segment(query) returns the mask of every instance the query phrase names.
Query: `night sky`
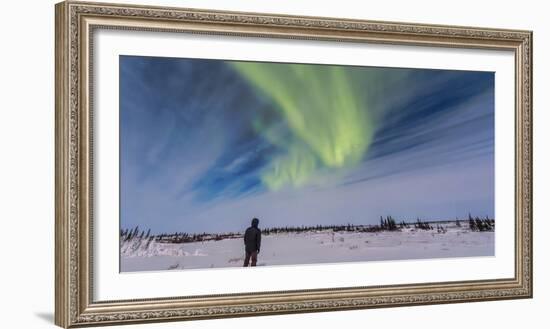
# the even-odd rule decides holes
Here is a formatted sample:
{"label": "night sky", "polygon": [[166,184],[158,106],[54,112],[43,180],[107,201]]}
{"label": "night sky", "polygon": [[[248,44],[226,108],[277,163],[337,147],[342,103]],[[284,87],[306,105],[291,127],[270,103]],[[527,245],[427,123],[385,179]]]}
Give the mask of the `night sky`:
{"label": "night sky", "polygon": [[494,73],[461,71],[223,61],[216,60],[120,56],[120,126],[121,228],[138,226],[155,232],[203,232],[242,231],[249,225],[251,218],[258,217],[262,227],[328,224],[375,224],[381,216],[391,215],[398,220],[465,218],[468,214],[494,217]]}

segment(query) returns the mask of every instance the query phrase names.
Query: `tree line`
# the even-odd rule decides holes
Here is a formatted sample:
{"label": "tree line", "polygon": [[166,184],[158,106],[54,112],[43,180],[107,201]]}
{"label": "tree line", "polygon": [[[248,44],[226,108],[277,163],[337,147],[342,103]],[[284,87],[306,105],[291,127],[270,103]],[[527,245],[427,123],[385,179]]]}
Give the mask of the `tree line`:
{"label": "tree line", "polygon": [[134,239],[147,239],[150,241],[173,243],[183,243],[216,240],[216,241],[231,238],[238,238],[242,237],[242,233],[237,232],[237,233],[232,232],[215,234],[203,232],[204,233],[195,233],[191,234],[183,232],[169,233],[164,233],[155,235],[151,235],[150,229],[148,229],[146,234],[144,230],[140,230],[139,225],[132,229],[121,229],[120,234],[121,241],[128,241]]}
{"label": "tree line", "polygon": [[494,231],[495,223],[494,219],[491,219],[487,216],[486,218],[482,219],[476,216],[474,219],[469,213],[469,218],[468,220],[470,229],[473,231],[481,231],[479,232],[488,231]]}
{"label": "tree line", "polygon": [[[398,223],[392,216],[386,216],[385,218],[381,216],[379,224],[375,225],[354,224],[328,225],[311,225],[272,227],[261,229],[262,234],[266,235],[286,233],[321,232],[325,231],[338,232],[360,232],[371,233],[387,231],[399,231],[413,227],[417,230],[424,230],[428,231],[435,230],[439,233],[446,233],[447,229],[438,222],[423,221],[419,218],[411,222],[402,221]],[[153,235],[150,229],[146,231],[137,226],[133,229],[120,229],[120,238],[122,242],[137,239],[141,240],[146,239],[150,244],[152,241],[168,243],[183,243],[207,241],[217,241],[227,239],[242,238],[242,232],[210,233],[205,232],[201,233],[187,233],[183,232],[169,233],[165,233]],[[486,216],[486,218],[474,217],[469,214],[468,218],[469,230],[474,231],[482,232],[489,231],[494,231],[495,221]],[[462,226],[461,221],[456,219],[455,224],[458,228]]]}

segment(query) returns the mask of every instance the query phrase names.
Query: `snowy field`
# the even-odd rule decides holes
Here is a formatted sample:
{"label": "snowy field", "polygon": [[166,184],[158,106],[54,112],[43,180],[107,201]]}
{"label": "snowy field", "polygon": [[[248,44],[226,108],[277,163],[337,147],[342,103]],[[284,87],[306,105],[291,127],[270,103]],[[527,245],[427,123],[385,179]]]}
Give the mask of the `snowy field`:
{"label": "snowy field", "polygon": [[[261,250],[258,256],[258,266],[373,261],[417,259],[459,257],[494,256],[494,231],[482,232],[472,231],[465,225],[458,227],[454,222],[443,224],[445,231],[404,228],[399,231],[363,232],[333,232],[329,231],[273,234],[263,236]],[[244,247],[242,238],[186,243],[167,243],[152,241],[147,245],[148,240],[136,238],[121,243],[121,272],[231,267],[239,267],[243,265],[244,255]]]}

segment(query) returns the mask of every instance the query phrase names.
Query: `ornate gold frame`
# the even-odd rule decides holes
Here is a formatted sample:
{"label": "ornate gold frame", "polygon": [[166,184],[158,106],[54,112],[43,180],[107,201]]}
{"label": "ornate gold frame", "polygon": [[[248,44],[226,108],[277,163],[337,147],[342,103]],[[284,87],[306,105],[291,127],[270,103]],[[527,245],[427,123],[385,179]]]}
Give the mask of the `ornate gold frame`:
{"label": "ornate gold frame", "polygon": [[[56,204],[56,224],[55,323],[62,327],[213,318],[353,309],[522,298],[532,298],[532,41],[532,32],[511,30],[382,22],[340,19],[212,11],[189,9],[106,4],[66,1],[56,5],[56,134]],[[130,300],[94,302],[92,298],[91,244],[93,163],[92,158],[91,57],[91,36],[95,30],[100,28],[221,34],[227,35],[397,44],[509,50],[515,52],[515,115],[516,185],[515,242],[515,278],[475,281],[327,289],[205,296],[191,296],[166,299]]]}

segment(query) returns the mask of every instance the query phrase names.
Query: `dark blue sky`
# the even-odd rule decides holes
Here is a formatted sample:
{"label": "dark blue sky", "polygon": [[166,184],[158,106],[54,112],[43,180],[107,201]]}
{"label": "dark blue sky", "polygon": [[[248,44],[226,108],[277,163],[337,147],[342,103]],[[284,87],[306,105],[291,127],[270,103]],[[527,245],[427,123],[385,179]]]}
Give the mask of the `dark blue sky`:
{"label": "dark blue sky", "polygon": [[151,228],[154,232],[177,231],[238,231],[245,228],[252,217],[260,217],[262,226],[300,225],[338,223],[376,223],[380,215],[392,215],[400,219],[426,218],[431,219],[464,218],[468,213],[494,216],[494,73],[484,72],[250,63],[212,60],[120,56],[121,227]]}

